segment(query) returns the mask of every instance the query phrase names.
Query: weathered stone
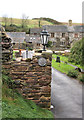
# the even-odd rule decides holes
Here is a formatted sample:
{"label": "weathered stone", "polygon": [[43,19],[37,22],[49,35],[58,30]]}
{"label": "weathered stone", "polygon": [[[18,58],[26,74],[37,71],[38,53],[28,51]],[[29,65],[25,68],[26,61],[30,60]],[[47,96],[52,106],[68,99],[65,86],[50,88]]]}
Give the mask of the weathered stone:
{"label": "weathered stone", "polygon": [[20,80],[16,80],[15,79],[14,84],[19,85],[20,85]]}
{"label": "weathered stone", "polygon": [[[8,68],[12,68],[10,70],[10,75],[15,82],[16,80],[16,89],[18,89],[20,93],[24,96],[25,99],[32,100],[38,105],[44,108],[46,108],[50,109],[51,93],[51,62],[48,57],[47,60],[47,66],[42,67],[38,65],[38,59],[34,57],[31,62],[21,61],[13,61],[9,64],[4,65]],[[42,56],[38,57],[39,58]]]}
{"label": "weathered stone", "polygon": [[44,93],[49,92],[50,94],[51,90],[50,86],[44,86],[41,88],[41,92],[46,92]]}
{"label": "weathered stone", "polygon": [[11,39],[9,38],[8,37],[5,32],[2,32],[1,35],[2,39],[1,39],[0,43],[2,47],[2,62],[4,63],[12,59],[12,48]]}

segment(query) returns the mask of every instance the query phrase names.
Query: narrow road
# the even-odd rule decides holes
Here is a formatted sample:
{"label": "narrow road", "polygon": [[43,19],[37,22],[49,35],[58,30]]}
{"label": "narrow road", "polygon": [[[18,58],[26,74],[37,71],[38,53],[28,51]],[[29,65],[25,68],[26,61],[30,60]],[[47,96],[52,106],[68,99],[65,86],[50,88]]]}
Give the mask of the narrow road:
{"label": "narrow road", "polygon": [[54,114],[54,117],[57,118],[82,118],[82,86],[77,80],[69,78],[68,76],[60,72],[53,68],[52,69],[52,75],[51,90],[51,104],[55,107],[51,110]]}

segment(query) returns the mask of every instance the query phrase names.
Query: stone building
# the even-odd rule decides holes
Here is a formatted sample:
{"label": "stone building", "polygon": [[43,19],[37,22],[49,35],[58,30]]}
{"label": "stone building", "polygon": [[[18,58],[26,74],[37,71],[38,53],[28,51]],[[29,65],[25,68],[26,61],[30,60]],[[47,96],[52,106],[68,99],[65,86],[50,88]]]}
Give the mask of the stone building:
{"label": "stone building", "polygon": [[31,28],[31,32],[30,35],[25,33],[26,32],[7,32],[7,34],[12,40],[13,45],[13,49],[26,49],[26,47],[30,48],[31,50],[31,48],[36,49],[40,49],[42,47],[40,37],[40,33],[42,30],[37,28],[33,28],[32,30]]}
{"label": "stone building", "polygon": [[[69,20],[69,21],[68,25],[46,25],[41,27],[43,28],[31,28],[30,31],[30,35],[29,35],[31,39],[31,36],[35,37],[33,38],[40,37],[40,34],[43,29],[46,28],[46,29],[49,33],[50,35],[49,40],[52,41],[52,48],[50,49],[55,50],[60,50],[58,49],[62,50],[65,49],[70,48],[72,44],[76,41],[81,39],[84,35],[84,26],[80,25],[72,25],[72,20]],[[36,42],[40,42],[36,39],[33,39],[32,43],[33,41]]]}
{"label": "stone building", "polygon": [[53,45],[53,47],[55,47],[59,49],[60,48],[64,48],[64,49],[72,46],[70,45],[75,41],[80,40],[84,35],[84,26],[79,25],[81,26],[75,26],[61,25],[56,25],[52,26],[48,25],[47,26],[43,26],[43,29],[46,28],[50,34],[50,40],[52,41]]}
{"label": "stone building", "polygon": [[0,36],[1,34],[0,38],[1,36],[0,45],[0,53],[1,51],[0,56],[0,60],[1,58],[3,63],[8,61],[12,59],[12,53],[13,53],[12,49],[12,45],[11,41],[12,41],[10,37],[8,37],[6,33],[5,34],[5,30],[4,33],[2,30]]}
{"label": "stone building", "polygon": [[13,47],[13,48],[17,49],[20,48],[18,49],[22,48],[26,48],[22,46],[24,46],[24,42],[26,37],[26,33],[24,32],[7,32],[7,35],[12,39]]}
{"label": "stone building", "polygon": [[25,40],[29,47],[32,47],[34,49],[41,49],[42,47],[42,45],[40,37],[40,33],[42,32],[42,28],[31,28],[30,30],[30,34],[26,34],[26,39]]}
{"label": "stone building", "polygon": [[43,48],[42,43],[40,38],[40,34],[45,27],[46,29],[49,33],[50,35],[49,40],[52,41],[52,47],[48,49],[57,50],[64,50],[71,47],[75,41],[80,40],[83,36],[84,38],[84,26],[80,25],[74,25],[72,24],[72,20],[69,20],[69,23],[66,25],[45,25],[41,27],[43,28],[31,28],[30,30],[30,34],[26,34],[25,32],[7,32],[7,35],[12,39],[13,47],[14,48],[18,48],[25,49],[26,47],[36,49],[41,49]]}

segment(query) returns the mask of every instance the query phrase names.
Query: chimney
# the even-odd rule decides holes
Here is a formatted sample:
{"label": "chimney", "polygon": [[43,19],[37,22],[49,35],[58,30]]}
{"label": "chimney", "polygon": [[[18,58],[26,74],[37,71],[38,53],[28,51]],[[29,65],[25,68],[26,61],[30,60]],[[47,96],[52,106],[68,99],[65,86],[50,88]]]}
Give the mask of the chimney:
{"label": "chimney", "polygon": [[68,25],[71,26],[72,26],[72,20],[69,20]]}

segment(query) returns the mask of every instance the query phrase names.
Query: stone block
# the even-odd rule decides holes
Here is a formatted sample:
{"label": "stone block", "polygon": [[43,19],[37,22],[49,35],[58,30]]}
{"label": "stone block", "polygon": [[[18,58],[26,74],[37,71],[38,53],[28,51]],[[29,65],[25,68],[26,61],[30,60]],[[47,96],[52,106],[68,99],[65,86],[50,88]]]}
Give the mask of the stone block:
{"label": "stone block", "polygon": [[48,91],[48,93],[51,92],[51,87],[49,86],[44,86],[41,88],[41,92],[43,92],[47,93]]}
{"label": "stone block", "polygon": [[38,63],[38,59],[43,56],[34,57],[32,60],[33,61],[28,62],[24,61],[12,61],[10,65],[9,64],[6,64],[6,67],[9,68],[9,65],[11,69],[10,70],[10,75],[12,78],[12,79],[16,81],[16,89],[18,89],[20,93],[24,96],[25,99],[32,100],[37,104],[43,108],[48,108],[48,109],[50,108],[51,94],[51,62],[49,56],[49,55],[46,57],[45,57],[47,60],[47,65],[43,67],[39,66]]}

